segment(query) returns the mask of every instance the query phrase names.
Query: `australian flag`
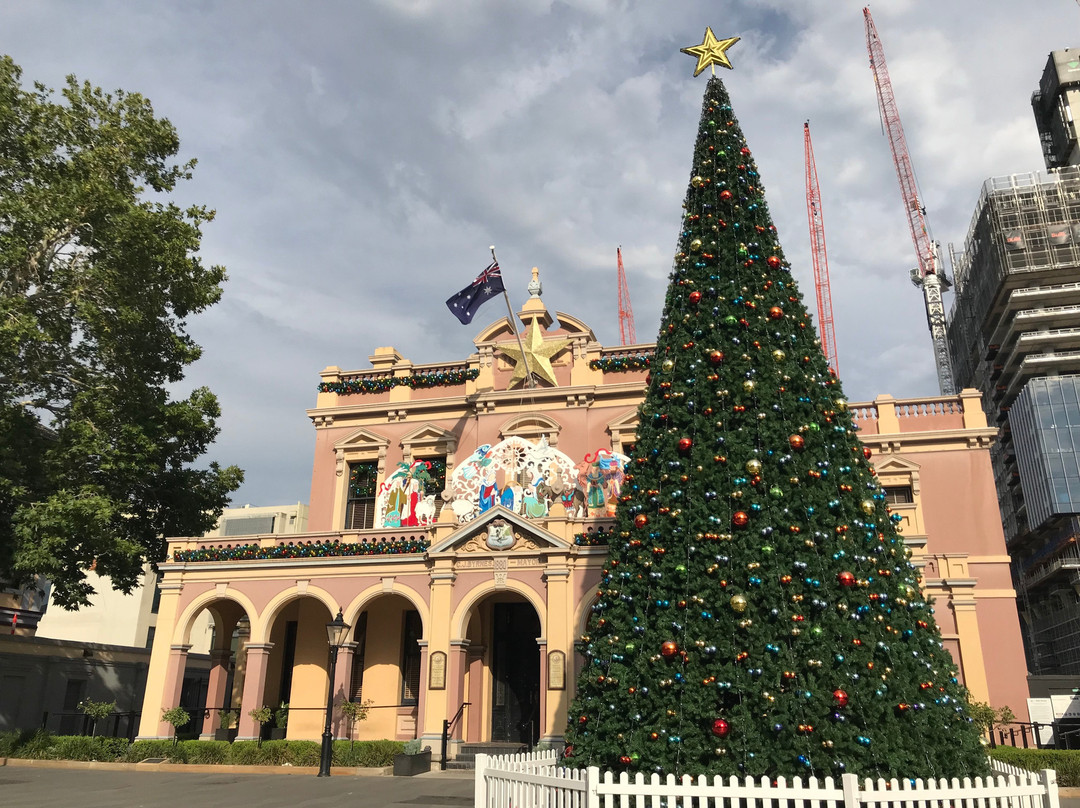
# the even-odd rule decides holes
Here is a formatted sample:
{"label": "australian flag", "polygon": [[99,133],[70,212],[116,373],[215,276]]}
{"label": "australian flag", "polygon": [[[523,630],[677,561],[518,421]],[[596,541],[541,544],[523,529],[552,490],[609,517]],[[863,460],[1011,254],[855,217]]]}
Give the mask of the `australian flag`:
{"label": "australian flag", "polygon": [[499,266],[494,260],[470,285],[456,294],[445,302],[453,315],[464,325],[470,324],[476,312],[483,303],[504,291],[504,287]]}

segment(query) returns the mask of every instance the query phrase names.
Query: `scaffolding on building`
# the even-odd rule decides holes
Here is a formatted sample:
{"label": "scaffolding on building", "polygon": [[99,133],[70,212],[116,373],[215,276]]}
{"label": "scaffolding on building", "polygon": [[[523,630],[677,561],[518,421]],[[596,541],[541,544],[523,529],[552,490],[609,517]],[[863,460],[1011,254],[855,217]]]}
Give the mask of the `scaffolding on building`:
{"label": "scaffolding on building", "polygon": [[1033,673],[1080,672],[1080,519],[1060,516],[1039,523],[1027,501],[1017,456],[1021,441],[1033,426],[1010,423],[1009,412],[1031,378],[1043,376],[1067,376],[1080,373],[1080,167],[1068,166],[1053,172],[1033,172],[990,178],[983,185],[961,252],[952,254],[955,295],[948,322],[948,339],[957,386],[978,388],[990,422],[1001,426],[1001,435],[990,451],[1005,537],[1011,555],[1026,644]]}

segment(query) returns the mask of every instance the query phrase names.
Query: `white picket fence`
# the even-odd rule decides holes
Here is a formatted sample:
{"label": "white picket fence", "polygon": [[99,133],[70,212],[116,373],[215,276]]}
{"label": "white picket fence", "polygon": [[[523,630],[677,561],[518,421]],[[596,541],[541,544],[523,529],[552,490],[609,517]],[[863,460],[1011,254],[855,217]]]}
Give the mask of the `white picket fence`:
{"label": "white picket fence", "polygon": [[861,783],[855,774],[842,775],[839,783],[829,776],[820,782],[817,778],[785,780],[723,778],[658,776],[601,773],[598,768],[576,769],[562,767],[555,751],[494,757],[481,754],[476,755],[475,808],[673,808],[1060,808],[1056,772],[1048,768],[1036,773],[993,762],[997,777],[941,781],[865,779]]}

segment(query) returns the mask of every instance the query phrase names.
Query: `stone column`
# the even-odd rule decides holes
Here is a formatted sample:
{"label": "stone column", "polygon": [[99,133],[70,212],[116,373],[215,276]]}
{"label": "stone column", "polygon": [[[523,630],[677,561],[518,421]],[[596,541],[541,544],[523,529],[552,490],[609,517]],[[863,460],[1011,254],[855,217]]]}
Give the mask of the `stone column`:
{"label": "stone column", "polygon": [[[161,710],[177,705],[166,703],[165,686],[171,660],[170,638],[173,636],[179,609],[179,600],[183,584],[166,579],[158,585],[162,590],[155,637],[148,669],[141,714],[138,739],[149,739],[168,736],[159,735]],[[182,686],[182,671],[180,679]]]}
{"label": "stone column", "polygon": [[[448,661],[447,684],[447,719],[452,719],[461,708],[465,700],[464,680],[468,662],[468,651],[470,643],[468,639],[451,640],[451,652]],[[451,729],[451,737],[461,739],[464,735],[464,728],[463,721],[460,717],[458,721]]]}
{"label": "stone column", "polygon": [[420,685],[417,702],[417,717],[416,722],[417,734],[422,736],[428,699],[428,690],[427,686],[429,674],[428,645],[427,640],[419,640],[418,644],[421,654],[420,681]]}
{"label": "stone column", "polygon": [[263,644],[247,644],[245,648],[246,667],[237,740],[253,740],[259,737],[259,726],[249,714],[250,711],[263,707],[264,692],[269,655],[273,646],[272,642]]}
{"label": "stone column", "polygon": [[484,672],[484,658],[486,651],[485,646],[470,646],[468,650],[469,672],[469,687],[468,700],[470,704],[466,712],[468,719],[468,727],[463,736],[466,741],[473,743],[481,742],[483,727],[482,722],[484,702],[483,694]]}
{"label": "stone column", "polygon": [[963,674],[964,684],[971,696],[972,700],[989,703],[989,691],[977,614],[977,603],[974,591],[976,579],[947,579],[943,581],[951,589],[949,598],[954,614],[961,658],[958,662]]}
{"label": "stone column", "polygon": [[332,683],[335,707],[333,715],[332,726],[335,738],[349,738],[350,722],[341,711],[340,706],[344,701],[350,701],[352,672],[358,642],[347,642],[339,649],[334,682]]}
{"label": "stone column", "polygon": [[[567,667],[572,667],[573,643],[574,603],[570,588],[570,570],[564,558],[562,564],[556,563],[561,560],[553,557],[544,573],[547,592],[546,603],[547,612],[543,627],[543,635],[545,642],[541,642],[541,740],[551,743],[562,742],[567,721],[569,695],[572,691]],[[549,653],[561,652],[564,666],[563,690],[550,690],[547,661]]]}
{"label": "stone column", "polygon": [[[425,626],[425,638],[428,642],[426,659],[430,660],[430,655],[439,650],[447,655],[447,666],[448,670],[455,650],[450,647],[452,629],[450,623],[453,612],[452,594],[456,576],[453,570],[452,561],[439,559],[430,575],[431,582],[430,609],[430,626]],[[418,732],[424,745],[430,744],[433,750],[440,749],[443,720],[453,715],[449,710],[450,690],[429,691],[426,679],[421,682],[420,692],[423,703],[423,723],[418,725]],[[422,676],[426,676],[427,665],[423,665]]]}
{"label": "stone column", "polygon": [[[187,657],[190,645],[171,645],[164,685],[162,692],[163,710],[170,709],[179,705],[183,684],[183,680],[186,667]],[[158,737],[172,737],[175,732],[174,726],[162,720],[159,712],[158,719]]]}
{"label": "stone column", "polygon": [[207,713],[202,726],[202,739],[212,739],[216,730],[221,727],[220,716],[228,698],[226,691],[231,655],[231,649],[215,649],[210,652],[211,666],[210,670],[206,702]]}

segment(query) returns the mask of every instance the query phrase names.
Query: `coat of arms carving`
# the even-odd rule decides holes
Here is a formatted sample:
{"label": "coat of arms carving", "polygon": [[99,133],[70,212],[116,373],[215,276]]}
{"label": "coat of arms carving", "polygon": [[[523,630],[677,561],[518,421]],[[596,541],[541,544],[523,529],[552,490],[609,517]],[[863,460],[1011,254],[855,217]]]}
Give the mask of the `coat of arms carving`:
{"label": "coat of arms carving", "polygon": [[511,548],[515,542],[515,538],[513,534],[512,526],[504,519],[495,519],[488,525],[486,543],[489,548],[493,550],[505,550]]}

